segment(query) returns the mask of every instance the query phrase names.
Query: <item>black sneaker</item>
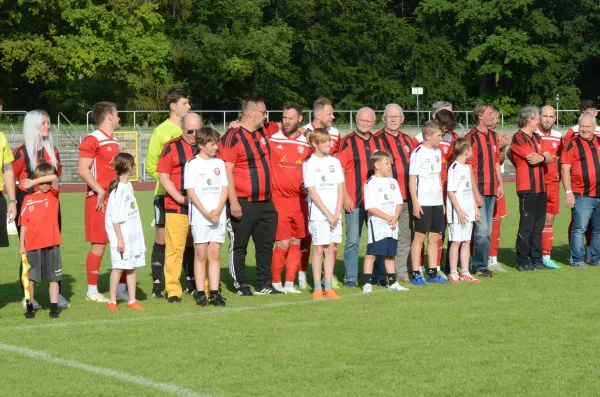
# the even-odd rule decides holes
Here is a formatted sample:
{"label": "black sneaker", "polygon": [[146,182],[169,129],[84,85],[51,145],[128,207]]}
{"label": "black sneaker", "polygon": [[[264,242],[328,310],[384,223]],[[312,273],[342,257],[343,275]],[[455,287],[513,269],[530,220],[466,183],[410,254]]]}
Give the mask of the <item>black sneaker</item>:
{"label": "black sneaker", "polygon": [[353,281],[349,281],[345,283],[344,286],[350,288],[357,288],[357,283]]}
{"label": "black sneaker", "polygon": [[255,294],[258,295],[265,295],[270,294],[274,295],[279,294],[284,294],[284,292],[276,290],[271,286],[265,286],[267,287],[259,288],[257,287],[255,291]]}
{"label": "black sneaker", "polygon": [[196,306],[199,307],[206,307],[208,304],[209,303],[206,297],[206,295],[202,295],[196,294]]}
{"label": "black sneaker", "polygon": [[530,263],[530,267],[531,267],[535,270],[549,270],[551,269],[543,264],[544,263],[539,262],[534,264],[532,263]]}
{"label": "black sneaker", "polygon": [[531,264],[527,264],[525,265],[519,265],[518,268],[519,271],[534,271],[535,269]]}
{"label": "black sneaker", "polygon": [[60,317],[60,313],[59,312],[55,312],[51,311],[49,313],[49,317],[53,319],[55,319]]}
{"label": "black sneaker", "polygon": [[164,296],[161,287],[153,287],[151,296],[154,298],[160,299],[164,299]]}
{"label": "black sneaker", "polygon": [[487,269],[481,269],[483,270],[476,271],[476,275],[483,277],[493,277],[493,272]]}
{"label": "black sneaker", "polygon": [[194,295],[197,291],[197,289],[188,285],[185,290],[185,293],[188,295]]}
{"label": "black sneaker", "polygon": [[381,279],[378,281],[378,285],[383,287],[387,287],[388,285],[388,283],[386,279],[384,278],[385,279]]}
{"label": "black sneaker", "polygon": [[208,303],[211,305],[215,306],[222,307],[226,305],[226,300],[218,293],[214,295],[211,295]]}
{"label": "black sneaker", "polygon": [[241,287],[243,288],[238,289],[236,294],[239,296],[253,296],[253,294],[249,287]]}
{"label": "black sneaker", "polygon": [[24,317],[27,319],[34,319],[35,317],[35,311],[28,311],[24,313]]}
{"label": "black sneaker", "polygon": [[181,302],[181,298],[176,296],[172,296],[167,299],[169,303],[179,303]]}

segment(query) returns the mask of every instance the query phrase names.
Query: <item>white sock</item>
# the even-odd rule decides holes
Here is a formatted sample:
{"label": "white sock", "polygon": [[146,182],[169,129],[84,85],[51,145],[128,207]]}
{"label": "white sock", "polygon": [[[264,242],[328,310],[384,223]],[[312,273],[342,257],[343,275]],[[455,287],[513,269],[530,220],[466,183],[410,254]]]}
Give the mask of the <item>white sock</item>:
{"label": "white sock", "polygon": [[298,278],[299,280],[306,281],[306,272],[302,271],[299,271],[298,274]]}
{"label": "white sock", "polygon": [[543,255],[543,259],[544,258],[550,259],[550,255]]}
{"label": "white sock", "polygon": [[120,284],[122,283],[118,284],[117,294],[120,294],[125,292],[126,290],[126,284]]}
{"label": "white sock", "polygon": [[288,287],[292,287],[292,288],[294,287],[294,283],[292,282],[287,282],[286,280],[285,285],[286,289]]}
{"label": "white sock", "polygon": [[282,283],[280,282],[278,283],[272,283],[273,287],[276,289],[281,289],[282,287]]}
{"label": "white sock", "polygon": [[424,273],[425,275],[426,273],[426,271],[424,266],[420,266],[420,271]]}
{"label": "white sock", "polygon": [[497,264],[498,263],[497,258],[497,256],[493,256],[492,258],[492,262],[493,264]]}
{"label": "white sock", "polygon": [[87,294],[90,295],[92,295],[98,293],[97,285],[88,285],[88,290]]}

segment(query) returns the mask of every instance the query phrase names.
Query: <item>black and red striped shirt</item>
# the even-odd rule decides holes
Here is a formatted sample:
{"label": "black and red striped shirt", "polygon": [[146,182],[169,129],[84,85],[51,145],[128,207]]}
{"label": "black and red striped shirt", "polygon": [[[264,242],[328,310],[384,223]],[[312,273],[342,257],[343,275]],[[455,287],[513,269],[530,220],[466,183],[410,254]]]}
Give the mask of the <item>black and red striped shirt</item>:
{"label": "black and red striped shirt", "polygon": [[398,182],[402,196],[404,201],[410,201],[410,197],[408,185],[410,158],[411,153],[415,148],[412,138],[403,132],[400,132],[395,136],[383,129],[375,133],[375,136],[379,138],[383,147],[383,150],[393,156],[393,165],[392,167],[393,177]]}
{"label": "black and red striped shirt", "polygon": [[541,193],[546,191],[544,179],[544,163],[533,165],[529,164],[526,157],[532,153],[536,153],[543,156],[541,136],[534,132],[530,135],[520,130],[512,136],[511,150],[515,164],[516,172],[516,186],[517,194],[528,193]]}
{"label": "black and red striped shirt", "polygon": [[254,131],[249,131],[242,127],[238,127],[228,131],[220,140],[218,157],[226,162],[234,164],[233,175],[236,194],[238,198],[250,201],[263,201],[271,199],[271,176],[270,161],[269,128],[264,128]]}
{"label": "black and red striped shirt", "polygon": [[600,137],[594,136],[590,141],[586,140],[580,136],[576,136],[568,143],[566,152],[562,152],[561,163],[571,165],[570,173],[572,189],[574,194],[589,197],[600,197]]}
{"label": "black and red striped shirt", "polygon": [[[157,172],[162,173],[169,174],[171,181],[175,187],[183,196],[187,196],[187,192],[184,188],[184,176],[185,164],[197,154],[198,150],[198,146],[187,143],[183,137],[178,137],[171,140],[166,143],[160,156],[157,167]],[[169,213],[188,214],[188,206],[179,204],[167,192],[164,200],[165,212]]]}
{"label": "black and red striped shirt", "polygon": [[471,165],[479,193],[485,196],[495,196],[497,193],[497,184],[498,184],[495,166],[500,163],[499,137],[495,131],[480,131],[475,128],[468,132],[465,136],[471,143],[472,147],[472,156],[468,159],[466,163]]}
{"label": "black and red striped shirt", "polygon": [[373,168],[370,159],[372,153],[380,150],[384,150],[381,139],[373,134],[369,134],[369,139],[362,139],[356,132],[352,132],[343,138],[340,147],[338,158],[344,171],[346,188],[353,201],[356,208],[363,207],[363,188],[365,183],[372,173]]}
{"label": "black and red striped shirt", "polygon": [[[25,189],[21,186],[24,179],[34,179],[34,170],[31,169],[31,162],[25,144],[22,144],[13,150],[14,161],[12,163],[13,171],[16,179],[19,183],[18,188],[24,192],[31,193],[37,190],[37,186],[33,186],[29,189]],[[46,163],[50,163],[51,159],[45,148],[36,152],[36,158],[37,164]],[[60,177],[62,171],[58,149],[54,148],[54,154],[56,159],[57,167],[55,167],[55,171],[58,177]]]}

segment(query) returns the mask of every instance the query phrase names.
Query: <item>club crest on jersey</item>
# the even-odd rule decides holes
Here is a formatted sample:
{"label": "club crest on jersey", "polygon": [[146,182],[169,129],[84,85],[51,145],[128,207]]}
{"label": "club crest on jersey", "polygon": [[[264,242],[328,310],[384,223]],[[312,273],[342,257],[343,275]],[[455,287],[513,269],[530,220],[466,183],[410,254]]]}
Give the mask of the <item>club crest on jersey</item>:
{"label": "club crest on jersey", "polygon": [[496,145],[493,145],[492,147],[494,152],[495,150],[496,152]]}
{"label": "club crest on jersey", "polygon": [[220,175],[220,170],[219,168],[215,168],[214,170],[214,174],[218,176]]}
{"label": "club crest on jersey", "polygon": [[393,184],[390,184],[390,186],[391,190],[395,190],[396,188],[397,187]]}
{"label": "club crest on jersey", "polygon": [[440,161],[439,155],[438,157],[436,154],[435,159],[435,161],[438,162]]}
{"label": "club crest on jersey", "polygon": [[448,149],[449,148],[445,147],[442,149],[444,153],[448,153]]}
{"label": "club crest on jersey", "polygon": [[47,200],[45,203],[45,207],[48,208],[49,204]]}
{"label": "club crest on jersey", "polygon": [[134,201],[133,200],[130,204],[131,209],[136,209],[137,207],[137,203]]}
{"label": "club crest on jersey", "polygon": [[330,172],[333,173],[334,171],[334,167],[335,166],[331,165],[329,167]]}
{"label": "club crest on jersey", "polygon": [[405,152],[408,153],[410,152],[410,147],[407,145],[405,145],[404,148]]}
{"label": "club crest on jersey", "polygon": [[261,145],[266,145],[266,139],[263,137],[261,137],[260,141]]}
{"label": "club crest on jersey", "polygon": [[297,150],[299,154],[300,153],[304,153],[305,149],[303,146],[298,146]]}
{"label": "club crest on jersey", "polygon": [[553,148],[557,148],[557,143],[555,142],[553,142],[552,145]]}
{"label": "club crest on jersey", "polygon": [[538,142],[537,146],[538,150],[541,150],[541,146]]}

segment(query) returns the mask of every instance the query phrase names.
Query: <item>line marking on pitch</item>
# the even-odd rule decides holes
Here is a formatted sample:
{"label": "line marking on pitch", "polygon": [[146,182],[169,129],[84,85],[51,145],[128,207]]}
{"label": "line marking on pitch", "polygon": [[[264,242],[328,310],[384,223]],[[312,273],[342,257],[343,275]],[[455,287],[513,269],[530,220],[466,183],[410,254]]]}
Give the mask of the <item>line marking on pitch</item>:
{"label": "line marking on pitch", "polygon": [[208,397],[208,395],[200,394],[192,390],[179,387],[175,385],[166,383],[158,382],[148,378],[119,371],[87,364],[76,361],[58,358],[47,353],[4,343],[0,340],[0,351],[4,351],[31,358],[44,361],[58,365],[80,370],[94,374],[116,379],[127,383],[134,384],[178,396],[185,397]]}
{"label": "line marking on pitch", "polygon": [[[62,322],[54,322],[45,324],[16,326],[2,326],[0,323],[0,332],[5,331],[20,331],[36,329],[40,329],[61,328],[73,326],[104,325],[141,322],[163,320],[168,320],[176,318],[225,315],[248,311],[268,309],[299,305],[312,304],[323,304],[329,300],[316,300],[308,299],[305,300],[267,303],[262,305],[227,308],[220,310],[216,310],[197,312],[176,313],[176,314],[152,316],[143,316],[110,320],[111,319]],[[362,293],[344,295],[342,300],[366,295]],[[386,289],[379,291],[373,291],[370,295],[386,292],[389,293]]]}

